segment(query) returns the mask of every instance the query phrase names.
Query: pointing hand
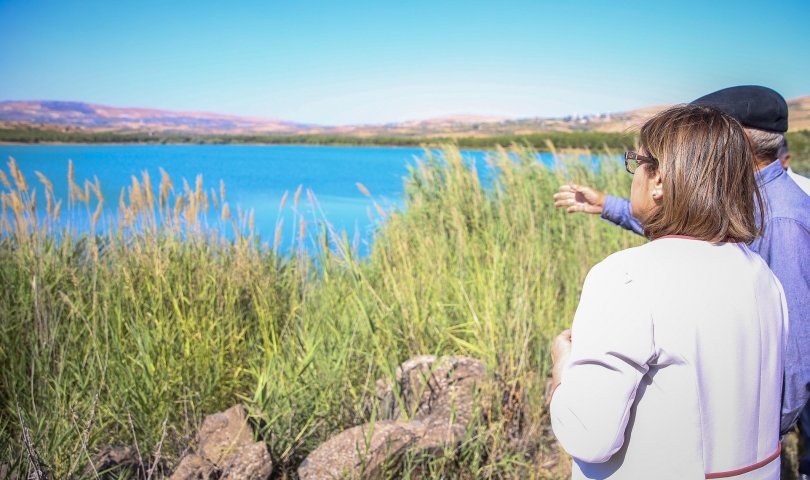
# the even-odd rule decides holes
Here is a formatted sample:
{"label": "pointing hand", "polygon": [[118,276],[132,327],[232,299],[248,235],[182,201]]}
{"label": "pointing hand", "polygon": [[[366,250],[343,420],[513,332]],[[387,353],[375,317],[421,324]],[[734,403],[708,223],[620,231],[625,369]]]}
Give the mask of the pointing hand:
{"label": "pointing hand", "polygon": [[567,207],[567,213],[581,212],[595,214],[601,214],[605,200],[606,194],[587,186],[570,183],[567,185],[561,185],[559,188],[560,192],[553,195],[554,203],[554,207]]}

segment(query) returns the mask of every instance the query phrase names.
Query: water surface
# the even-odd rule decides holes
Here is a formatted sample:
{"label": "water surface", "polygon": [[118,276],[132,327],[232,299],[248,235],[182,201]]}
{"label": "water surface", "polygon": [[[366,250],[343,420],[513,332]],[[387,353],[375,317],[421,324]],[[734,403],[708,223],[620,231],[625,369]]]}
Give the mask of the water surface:
{"label": "water surface", "polygon": [[[264,239],[272,242],[281,199],[285,192],[290,192],[284,215],[284,244],[289,244],[292,231],[292,196],[299,186],[314,193],[318,210],[314,212],[305,192],[298,209],[310,219],[326,217],[336,230],[346,230],[350,237],[368,238],[374,224],[367,213],[373,202],[359,190],[356,184],[361,183],[369,190],[377,203],[388,209],[399,201],[408,165],[424,153],[421,149],[397,148],[225,145],[0,145],[0,154],[3,158],[14,157],[30,184],[43,191],[33,172],[40,171],[53,182],[57,198],[67,199],[68,159],[74,163],[76,182],[81,186],[86,179],[98,178],[108,205],[117,206],[121,189],[130,185],[132,175],[140,178],[143,171],[148,171],[156,191],[160,178],[159,167],[171,176],[176,189],[182,187],[185,178],[193,189],[197,174],[202,174],[206,189],[214,188],[218,194],[220,181],[224,181],[227,200],[232,211],[238,207],[255,212],[255,231]],[[209,221],[216,219],[216,213],[209,211]]]}
{"label": "water surface", "polygon": [[[140,178],[143,171],[149,172],[155,191],[160,180],[159,167],[171,176],[176,189],[181,189],[185,178],[193,189],[196,176],[201,173],[207,191],[214,187],[218,195],[220,180],[225,182],[227,200],[232,211],[238,207],[255,212],[255,230],[263,240],[272,243],[277,222],[283,217],[283,249],[291,244],[293,224],[292,196],[299,186],[314,193],[317,205],[311,204],[306,194],[302,193],[299,211],[306,214],[308,225],[317,224],[325,217],[336,231],[344,231],[361,245],[361,252],[368,251],[364,245],[380,218],[370,199],[361,192],[356,184],[361,182],[370,192],[374,200],[386,210],[400,205],[404,179],[415,158],[425,155],[423,149],[386,147],[348,147],[223,145],[0,145],[0,154],[3,158],[14,157],[31,186],[42,188],[33,172],[39,171],[52,181],[57,198],[67,199],[67,181],[68,159],[74,163],[76,181],[79,185],[98,176],[108,206],[117,207],[121,189],[131,185],[131,176]],[[486,152],[465,150],[464,155],[477,163],[482,172]],[[289,192],[289,198],[283,213],[279,217],[279,204],[285,192]],[[554,162],[551,154],[538,155],[545,164]],[[209,223],[216,220],[217,214],[209,209]]]}

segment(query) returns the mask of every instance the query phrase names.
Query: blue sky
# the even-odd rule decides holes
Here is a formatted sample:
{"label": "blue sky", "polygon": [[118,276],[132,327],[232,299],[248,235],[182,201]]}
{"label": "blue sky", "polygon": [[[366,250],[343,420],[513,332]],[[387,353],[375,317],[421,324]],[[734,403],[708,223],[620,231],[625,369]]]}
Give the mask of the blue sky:
{"label": "blue sky", "polygon": [[383,1],[209,2],[0,0],[0,100],[70,100],[121,106],[250,115],[329,125],[390,122],[455,114],[475,114],[514,117],[557,116],[627,110],[648,105],[688,101],[716,89],[738,84],[761,84],[772,87],[788,98],[810,93],[810,1],[759,2],[745,1],[505,1]]}

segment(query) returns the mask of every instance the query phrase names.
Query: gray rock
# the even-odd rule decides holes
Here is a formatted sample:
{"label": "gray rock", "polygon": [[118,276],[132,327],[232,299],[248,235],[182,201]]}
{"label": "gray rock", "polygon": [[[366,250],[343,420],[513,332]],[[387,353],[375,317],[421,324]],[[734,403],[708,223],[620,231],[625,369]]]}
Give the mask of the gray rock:
{"label": "gray rock", "polygon": [[412,450],[415,455],[422,456],[427,456],[435,458],[443,456],[446,449],[453,449],[466,437],[466,427],[456,423],[450,423],[439,418],[429,418],[428,423],[424,424],[423,432],[417,443],[413,446]]}
{"label": "gray rock", "polygon": [[198,455],[190,454],[183,458],[180,464],[169,479],[172,480],[213,480],[219,477],[219,473],[216,467],[211,463]]}
{"label": "gray rock", "polygon": [[300,480],[321,480],[365,478],[377,479],[383,477],[385,473],[395,468],[402,455],[410,447],[416,443],[423,432],[424,426],[416,426],[404,422],[380,421],[372,425],[368,424],[351,428],[334,436],[310,454],[299,467],[298,472]]}
{"label": "gray rock", "polygon": [[231,464],[224,468],[221,480],[265,480],[271,475],[273,468],[272,460],[266,444],[262,442],[255,442],[242,448],[236,455]]}
{"label": "gray rock", "polygon": [[419,456],[441,456],[449,448],[455,448],[465,436],[467,427],[473,416],[474,400],[477,388],[486,380],[486,368],[480,361],[464,357],[450,357],[420,356],[403,363],[396,371],[396,383],[384,380],[376,382],[382,420],[375,423],[352,428],[334,436],[311,453],[297,470],[301,480],[321,480],[362,478],[373,479],[386,477],[398,468],[406,452]]}
{"label": "gray rock", "polygon": [[9,476],[9,463],[2,463],[0,466],[0,480],[6,480],[7,478],[10,480],[16,480],[19,475],[17,471],[12,472],[11,476]]}
{"label": "gray rock", "polygon": [[171,480],[207,480],[211,479],[246,480],[266,480],[271,475],[273,468],[272,459],[265,443],[253,441],[253,431],[247,420],[246,411],[242,405],[237,405],[225,411],[207,416],[199,433],[199,445],[196,453],[185,457],[172,476]]}
{"label": "gray rock", "polygon": [[200,433],[199,447],[197,453],[202,457],[217,466],[230,464],[238,451],[245,446],[253,443],[253,432],[247,421],[245,409],[242,405],[236,405],[223,412],[208,415],[204,420]]}
{"label": "gray rock", "polygon": [[102,478],[106,478],[113,474],[117,475],[127,470],[134,474],[141,467],[137,450],[134,446],[110,445],[105,447],[96,455],[91,460],[91,464],[87,466],[84,472],[84,476],[92,476],[94,479],[98,473]]}
{"label": "gray rock", "polygon": [[[388,379],[377,380],[377,390],[382,418],[396,420],[411,418],[423,421],[430,416],[441,418],[444,422],[457,424],[465,428],[472,418],[475,391],[486,379],[486,369],[483,363],[472,358],[448,356],[438,358],[434,356],[419,356],[404,362],[396,371],[396,386]],[[396,390],[400,392],[397,397]]]}

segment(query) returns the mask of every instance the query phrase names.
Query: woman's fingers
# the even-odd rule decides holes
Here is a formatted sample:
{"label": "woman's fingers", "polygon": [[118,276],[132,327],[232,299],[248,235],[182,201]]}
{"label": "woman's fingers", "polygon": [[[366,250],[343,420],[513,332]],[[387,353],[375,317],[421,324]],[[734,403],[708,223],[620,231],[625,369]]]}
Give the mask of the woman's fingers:
{"label": "woman's fingers", "polygon": [[553,365],[552,368],[552,385],[554,390],[560,384],[563,366],[570,355],[572,343],[571,342],[572,336],[569,328],[558,335],[553,343],[551,353]]}
{"label": "woman's fingers", "polygon": [[553,362],[556,363],[561,357],[566,356],[570,353],[571,347],[571,330],[567,329],[561,333],[556,337],[552,347],[551,353]]}

